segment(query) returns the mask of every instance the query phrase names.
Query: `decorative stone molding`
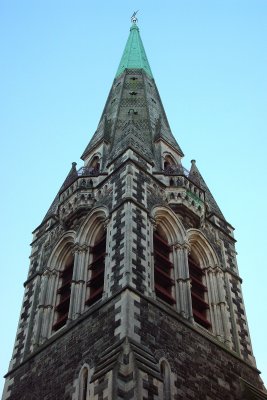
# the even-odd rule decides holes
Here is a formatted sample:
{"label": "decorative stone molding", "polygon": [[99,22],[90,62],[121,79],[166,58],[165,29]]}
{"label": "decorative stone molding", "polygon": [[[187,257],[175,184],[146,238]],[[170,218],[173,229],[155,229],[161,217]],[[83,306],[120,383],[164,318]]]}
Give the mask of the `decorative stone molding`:
{"label": "decorative stone molding", "polygon": [[89,247],[89,245],[85,244],[81,244],[75,243],[77,244],[74,244],[72,251],[73,254],[78,253],[82,253],[88,251]]}

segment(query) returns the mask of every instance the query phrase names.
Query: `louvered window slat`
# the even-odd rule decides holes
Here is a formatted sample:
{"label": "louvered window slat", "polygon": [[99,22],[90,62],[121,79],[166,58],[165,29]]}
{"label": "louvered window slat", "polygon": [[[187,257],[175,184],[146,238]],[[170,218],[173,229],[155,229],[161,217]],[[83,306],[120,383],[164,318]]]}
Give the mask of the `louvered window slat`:
{"label": "louvered window slat", "polygon": [[154,235],[154,275],[155,289],[156,297],[171,305],[175,304],[175,300],[172,294],[173,287],[174,283],[172,276],[173,265],[170,259],[171,248],[165,240],[156,232]]}
{"label": "louvered window slat", "polygon": [[105,258],[106,254],[106,233],[95,245],[91,247],[91,254],[93,255],[91,264],[88,267],[89,273],[90,271],[89,279],[87,282],[87,287],[89,287],[89,296],[84,303],[89,306],[97,301],[102,298],[104,283]]}
{"label": "louvered window slat", "polygon": [[193,314],[195,321],[200,325],[207,329],[211,329],[211,324],[208,319],[208,315],[209,305],[206,299],[207,288],[204,282],[204,275],[203,271],[199,265],[190,257],[189,258],[188,262],[189,266],[189,273],[191,281],[191,293]]}

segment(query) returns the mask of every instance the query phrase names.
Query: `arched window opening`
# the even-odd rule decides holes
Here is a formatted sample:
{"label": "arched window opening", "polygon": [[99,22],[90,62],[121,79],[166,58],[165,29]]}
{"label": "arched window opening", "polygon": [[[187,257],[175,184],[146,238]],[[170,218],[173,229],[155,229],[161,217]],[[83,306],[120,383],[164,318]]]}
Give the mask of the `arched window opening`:
{"label": "arched window opening", "polygon": [[165,360],[163,360],[160,365],[160,369],[161,375],[163,382],[163,400],[171,400],[171,385],[170,372],[170,368],[168,364]]}
{"label": "arched window opening", "polygon": [[94,156],[90,164],[89,169],[90,173],[94,174],[98,174],[100,170],[100,160],[99,156]]}
{"label": "arched window opening", "polygon": [[58,330],[66,324],[68,317],[70,303],[71,287],[74,263],[74,259],[71,254],[66,261],[63,269],[60,273],[60,277],[59,286],[57,290],[57,298],[55,310],[56,312],[56,321],[53,325],[53,330],[56,331]]}
{"label": "arched window opening", "polygon": [[173,289],[174,282],[172,278],[173,270],[173,264],[170,260],[170,255],[172,250],[163,234],[157,230],[154,234],[154,277],[155,291],[157,298],[158,298],[171,305],[175,304],[175,300],[172,293]]}
{"label": "arched window opening", "polygon": [[79,392],[79,400],[87,400],[88,396],[88,376],[89,378],[88,368],[86,367],[84,367],[81,373],[80,379]]}
{"label": "arched window opening", "polygon": [[172,172],[174,169],[176,165],[173,159],[170,155],[166,155],[164,159],[164,171],[167,172]]}
{"label": "arched window opening", "polygon": [[209,320],[209,305],[207,301],[207,289],[204,277],[204,273],[198,262],[190,255],[188,259],[189,270],[189,274],[191,281],[191,290],[192,306],[193,316],[195,321],[202,326],[207,329],[211,329],[211,324]]}
{"label": "arched window opening", "polygon": [[87,285],[89,288],[89,296],[86,301],[86,305],[90,305],[94,303],[102,297],[104,286],[105,259],[106,251],[106,232],[102,233],[99,239],[97,239],[95,244],[91,248],[92,260],[88,268],[89,272],[89,279]]}

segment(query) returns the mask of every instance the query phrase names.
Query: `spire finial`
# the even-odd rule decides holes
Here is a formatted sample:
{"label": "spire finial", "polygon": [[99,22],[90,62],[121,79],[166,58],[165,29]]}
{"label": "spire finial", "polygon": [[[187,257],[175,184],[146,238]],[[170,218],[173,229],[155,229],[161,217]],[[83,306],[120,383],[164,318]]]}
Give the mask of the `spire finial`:
{"label": "spire finial", "polygon": [[137,14],[139,10],[138,10],[134,12],[131,18],[131,21],[133,24],[137,24],[138,20],[136,16],[136,14]]}

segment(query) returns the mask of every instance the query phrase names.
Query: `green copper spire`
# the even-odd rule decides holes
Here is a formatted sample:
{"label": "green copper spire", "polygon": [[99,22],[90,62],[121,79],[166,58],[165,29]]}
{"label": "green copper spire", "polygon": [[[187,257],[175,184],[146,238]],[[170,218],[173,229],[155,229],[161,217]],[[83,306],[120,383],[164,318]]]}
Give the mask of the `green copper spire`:
{"label": "green copper spire", "polygon": [[149,76],[153,78],[152,72],[150,68],[143,44],[140,36],[139,29],[134,21],[130,30],[130,34],[126,44],[116,75],[117,78],[126,68],[131,69],[143,69]]}

